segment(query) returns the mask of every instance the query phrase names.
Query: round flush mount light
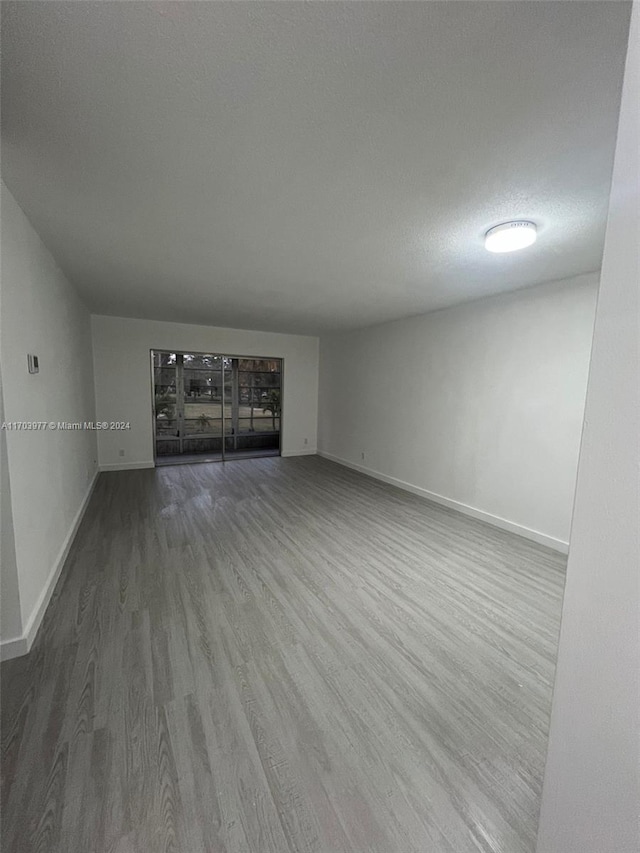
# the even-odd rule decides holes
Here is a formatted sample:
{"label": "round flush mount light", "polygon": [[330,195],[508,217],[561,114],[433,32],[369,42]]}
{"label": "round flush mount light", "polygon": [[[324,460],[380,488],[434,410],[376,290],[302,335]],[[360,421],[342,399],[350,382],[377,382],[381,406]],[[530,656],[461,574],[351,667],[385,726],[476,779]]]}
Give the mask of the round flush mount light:
{"label": "round flush mount light", "polygon": [[529,221],[517,220],[500,224],[487,231],[485,237],[485,248],[489,251],[495,253],[505,253],[522,249],[531,245],[537,240],[537,229],[535,223]]}

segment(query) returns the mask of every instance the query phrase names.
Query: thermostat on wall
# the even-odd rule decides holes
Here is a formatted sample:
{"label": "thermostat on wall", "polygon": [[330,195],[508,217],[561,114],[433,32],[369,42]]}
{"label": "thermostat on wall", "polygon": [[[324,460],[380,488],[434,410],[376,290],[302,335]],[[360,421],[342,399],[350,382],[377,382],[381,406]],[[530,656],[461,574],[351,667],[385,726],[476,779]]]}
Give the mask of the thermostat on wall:
{"label": "thermostat on wall", "polygon": [[28,354],[27,359],[28,357],[28,369],[30,374],[35,374],[39,372],[39,364],[38,355]]}

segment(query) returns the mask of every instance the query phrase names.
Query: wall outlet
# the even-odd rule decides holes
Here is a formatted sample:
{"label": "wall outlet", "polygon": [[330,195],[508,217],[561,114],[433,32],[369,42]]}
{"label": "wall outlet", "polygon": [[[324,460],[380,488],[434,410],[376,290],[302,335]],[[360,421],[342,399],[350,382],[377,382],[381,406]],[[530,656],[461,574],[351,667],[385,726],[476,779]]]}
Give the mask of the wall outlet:
{"label": "wall outlet", "polygon": [[304,440],[304,444],[307,445],[308,445],[308,438],[305,438]]}
{"label": "wall outlet", "polygon": [[120,457],[124,457],[125,455],[125,451],[122,449],[119,450],[119,455]]}
{"label": "wall outlet", "polygon": [[365,451],[361,452],[361,460],[364,461],[365,459],[365,452],[363,452]]}

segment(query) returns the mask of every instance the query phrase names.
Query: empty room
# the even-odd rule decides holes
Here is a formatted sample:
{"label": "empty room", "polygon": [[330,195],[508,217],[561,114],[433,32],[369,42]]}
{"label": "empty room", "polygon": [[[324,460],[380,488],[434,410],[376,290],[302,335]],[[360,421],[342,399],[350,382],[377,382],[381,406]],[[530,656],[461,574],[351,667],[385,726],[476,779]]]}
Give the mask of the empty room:
{"label": "empty room", "polygon": [[638,520],[640,155],[639,3],[609,1],[201,0],[13,0],[2,3],[0,387],[1,560],[1,851],[13,853],[638,853],[640,637]]}

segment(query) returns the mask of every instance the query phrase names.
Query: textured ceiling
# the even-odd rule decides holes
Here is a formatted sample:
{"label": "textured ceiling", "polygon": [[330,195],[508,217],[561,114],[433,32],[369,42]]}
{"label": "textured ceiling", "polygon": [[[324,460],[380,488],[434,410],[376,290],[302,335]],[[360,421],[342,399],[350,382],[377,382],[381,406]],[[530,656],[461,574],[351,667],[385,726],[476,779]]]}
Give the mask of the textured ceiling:
{"label": "textured ceiling", "polygon": [[[598,268],[600,264],[630,7],[628,3],[594,2],[53,2],[2,2],[2,162],[4,179],[63,269],[94,312],[296,332],[359,327]],[[483,234],[490,225],[521,216],[539,223],[539,243],[521,253],[494,256],[483,249]]]}

